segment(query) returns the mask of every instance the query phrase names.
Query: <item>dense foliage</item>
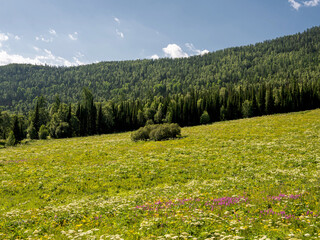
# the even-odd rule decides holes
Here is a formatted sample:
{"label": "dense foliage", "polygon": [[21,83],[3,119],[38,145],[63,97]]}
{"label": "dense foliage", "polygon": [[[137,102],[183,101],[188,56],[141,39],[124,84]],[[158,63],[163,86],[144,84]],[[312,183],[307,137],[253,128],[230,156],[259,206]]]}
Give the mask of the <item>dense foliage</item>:
{"label": "dense foliage", "polygon": [[[151,123],[161,124],[166,123],[177,123],[182,126],[189,126],[219,121],[230,120],[277,113],[282,113],[312,109],[320,107],[320,81],[310,81],[308,82],[295,82],[288,84],[260,84],[241,86],[218,87],[210,90],[191,91],[184,95],[179,94],[165,97],[156,97],[144,100],[129,100],[117,102],[95,102],[92,94],[88,89],[84,89],[82,99],[78,104],[64,104],[57,95],[54,102],[48,107],[44,98],[40,97],[36,99],[34,110],[30,111],[28,116],[10,116],[7,112],[0,113],[0,136],[5,140],[13,130],[16,143],[27,137],[31,139],[44,138],[49,135],[53,138],[65,138],[134,130]],[[148,131],[145,139],[152,138]],[[159,138],[154,136],[153,140]]]}
{"label": "dense foliage", "polygon": [[151,141],[130,141],[130,133],[107,134],[106,135],[30,142],[13,148],[0,149],[0,239],[45,239],[58,240],[62,239],[145,240],[196,239],[200,240],[211,239],[245,240],[272,239],[319,239],[320,217],[320,134],[320,109],[317,110],[222,122],[209,125],[182,128],[180,139],[157,142]]}
{"label": "dense foliage", "polygon": [[[148,124],[176,123],[183,127],[226,120],[312,109],[320,107],[320,27],[315,27],[303,33],[245,47],[232,48],[200,56],[181,59],[169,59],[116,62],[109,62],[69,68],[25,65],[11,65],[0,67],[0,106],[9,111],[0,111],[0,137],[16,144],[26,137],[31,139],[62,138],[135,130]],[[15,116],[11,110],[16,110]]]}
{"label": "dense foliage", "polygon": [[261,83],[282,84],[297,81],[315,81],[320,79],[320,27],[315,27],[302,33],[248,46],[231,48],[210,53],[203,56],[195,56],[189,58],[177,59],[142,60],[115,62],[103,62],[96,64],[69,68],[12,64],[0,67],[0,106],[5,110],[24,112],[33,108],[35,98],[41,95],[45,96],[49,104],[53,103],[57,92],[63,102],[75,103],[80,101],[83,87],[87,87],[91,90],[97,101],[101,102],[111,100],[115,102],[131,99],[147,99],[154,96],[170,96],[176,94],[185,94],[193,89],[198,91],[213,88],[217,86],[221,87],[231,84],[241,85]]}
{"label": "dense foliage", "polygon": [[171,123],[173,124],[159,124],[147,125],[144,127],[139,128],[139,129],[131,134],[131,138],[133,141],[146,140],[151,140],[158,141],[162,140],[173,139],[179,137],[181,134],[181,129],[179,125],[177,124]]}

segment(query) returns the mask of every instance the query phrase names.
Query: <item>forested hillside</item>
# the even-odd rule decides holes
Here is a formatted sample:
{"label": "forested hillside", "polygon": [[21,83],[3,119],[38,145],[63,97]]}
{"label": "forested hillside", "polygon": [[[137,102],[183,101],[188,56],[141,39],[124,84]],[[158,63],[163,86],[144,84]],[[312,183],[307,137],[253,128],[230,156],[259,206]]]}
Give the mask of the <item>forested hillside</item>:
{"label": "forested hillside", "polygon": [[320,80],[320,27],[315,27],[302,33],[248,46],[231,48],[211,53],[205,55],[179,59],[142,60],[114,62],[104,62],[71,68],[12,64],[0,67],[0,105],[3,110],[10,110],[18,112],[25,112],[34,107],[34,98],[41,95],[51,104],[54,100],[54,96],[58,93],[62,101],[76,103],[81,97],[83,87],[89,88],[92,92],[96,101],[112,100],[116,102],[131,99],[145,99],[154,96],[169,96],[175,94],[185,94],[191,90],[200,90],[231,85],[240,85],[270,83],[274,85],[296,82],[300,83]]}

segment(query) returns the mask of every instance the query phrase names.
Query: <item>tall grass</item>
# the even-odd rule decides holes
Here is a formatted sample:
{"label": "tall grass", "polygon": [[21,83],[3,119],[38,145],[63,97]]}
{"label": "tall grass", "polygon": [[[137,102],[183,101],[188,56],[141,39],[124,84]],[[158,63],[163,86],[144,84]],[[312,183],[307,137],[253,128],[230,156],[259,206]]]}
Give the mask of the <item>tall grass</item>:
{"label": "tall grass", "polygon": [[158,142],[131,142],[129,133],[56,140],[40,140],[12,148],[0,149],[0,239],[177,239],[314,239],[319,238],[320,214],[320,110],[239,120],[181,129],[183,138]]}

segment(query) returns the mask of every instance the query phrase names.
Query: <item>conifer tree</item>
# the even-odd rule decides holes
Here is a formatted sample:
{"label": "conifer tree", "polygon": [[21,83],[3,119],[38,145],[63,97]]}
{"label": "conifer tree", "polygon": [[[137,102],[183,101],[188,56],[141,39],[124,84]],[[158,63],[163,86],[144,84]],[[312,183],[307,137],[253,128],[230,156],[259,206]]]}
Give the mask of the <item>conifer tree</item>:
{"label": "conifer tree", "polygon": [[254,88],[252,88],[252,92],[251,97],[252,98],[251,105],[252,116],[258,116],[259,114],[257,102],[255,93]]}
{"label": "conifer tree", "polygon": [[73,117],[72,112],[72,107],[70,102],[66,118],[66,121],[69,125],[69,133],[68,137],[72,137],[73,133],[73,129],[72,118]]}
{"label": "conifer tree", "polygon": [[102,109],[102,105],[100,104],[99,104],[97,116],[97,133],[100,134],[104,133],[105,132],[103,120],[104,120]]}
{"label": "conifer tree", "polygon": [[40,127],[40,116],[39,109],[39,105],[38,101],[37,101],[35,109],[34,114],[32,121],[33,125],[34,123],[33,127],[35,128],[36,132],[38,132]]}
{"label": "conifer tree", "polygon": [[23,135],[21,131],[21,127],[19,121],[18,116],[14,116],[13,127],[13,132],[15,139],[16,143],[18,143],[23,139]]}
{"label": "conifer tree", "polygon": [[164,111],[163,107],[164,108],[162,103],[161,102],[158,106],[158,108],[156,114],[154,115],[154,119],[156,123],[161,123],[163,118],[164,118]]}
{"label": "conifer tree", "polygon": [[271,87],[269,87],[267,91],[266,98],[266,114],[270,114],[274,113],[274,103],[273,92]]}
{"label": "conifer tree", "polygon": [[263,83],[259,88],[258,98],[256,99],[258,99],[259,111],[260,115],[264,115],[265,113],[265,109],[266,111],[265,107],[266,99],[266,91],[265,86]]}
{"label": "conifer tree", "polygon": [[144,115],[141,109],[138,110],[137,118],[138,126],[141,127],[143,126],[145,122]]}

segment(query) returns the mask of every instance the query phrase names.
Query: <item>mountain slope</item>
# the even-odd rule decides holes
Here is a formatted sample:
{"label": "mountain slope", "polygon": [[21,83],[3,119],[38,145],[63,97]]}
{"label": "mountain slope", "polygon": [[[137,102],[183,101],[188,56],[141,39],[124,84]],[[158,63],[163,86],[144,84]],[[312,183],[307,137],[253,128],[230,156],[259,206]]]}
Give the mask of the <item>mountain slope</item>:
{"label": "mountain slope", "polygon": [[83,87],[89,87],[98,101],[113,99],[114,100],[134,98],[144,98],[150,95],[165,95],[177,93],[185,93],[189,88],[203,89],[218,85],[255,83],[260,82],[283,82],[295,80],[301,81],[320,80],[320,27],[315,27],[302,33],[284,37],[248,46],[231,48],[211,53],[206,55],[180,59],[138,60],[133,61],[107,62],[76,67],[55,67],[12,64],[0,67],[0,105],[7,109],[29,109],[34,98],[42,94],[51,102],[54,95],[58,93],[63,101],[74,102],[78,100]]}

